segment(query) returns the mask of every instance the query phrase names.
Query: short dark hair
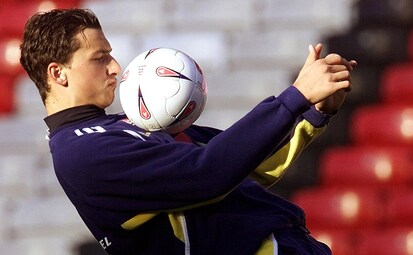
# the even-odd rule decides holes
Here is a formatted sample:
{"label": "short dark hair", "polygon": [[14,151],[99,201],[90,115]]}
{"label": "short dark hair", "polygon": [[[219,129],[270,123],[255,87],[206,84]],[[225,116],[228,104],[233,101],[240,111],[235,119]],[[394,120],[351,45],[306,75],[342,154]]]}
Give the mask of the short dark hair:
{"label": "short dark hair", "polygon": [[50,63],[55,62],[65,65],[70,63],[73,54],[80,48],[80,42],[76,37],[78,33],[82,32],[87,28],[91,28],[102,29],[99,21],[95,14],[91,11],[86,9],[55,9],[48,12],[38,13],[32,16],[27,22],[25,26],[22,41],[20,45],[21,55],[20,62],[27,73],[38,89],[44,104],[50,88],[47,83],[47,68]]}

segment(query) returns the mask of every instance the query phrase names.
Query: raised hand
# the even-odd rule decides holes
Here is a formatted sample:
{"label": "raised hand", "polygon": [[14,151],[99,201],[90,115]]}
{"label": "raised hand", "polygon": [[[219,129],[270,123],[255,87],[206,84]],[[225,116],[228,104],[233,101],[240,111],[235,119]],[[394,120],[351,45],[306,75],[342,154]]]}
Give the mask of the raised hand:
{"label": "raised hand", "polygon": [[350,91],[351,89],[350,73],[357,64],[355,60],[348,61],[337,54],[330,54],[323,58],[319,58],[323,47],[320,43],[314,47],[313,45],[309,45],[309,54],[306,61],[293,85],[305,96],[310,103],[316,105],[317,109],[323,112],[330,113],[337,111],[344,101],[346,95],[346,91]]}

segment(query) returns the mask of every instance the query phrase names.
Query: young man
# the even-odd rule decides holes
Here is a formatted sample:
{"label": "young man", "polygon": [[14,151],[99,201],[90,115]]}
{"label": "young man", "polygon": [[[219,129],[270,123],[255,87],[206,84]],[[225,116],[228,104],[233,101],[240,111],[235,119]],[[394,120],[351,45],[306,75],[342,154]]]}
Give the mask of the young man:
{"label": "young man", "polygon": [[111,48],[95,15],[87,10],[74,9],[70,10],[55,10],[33,16],[26,25],[21,48],[21,63],[38,88],[47,111],[46,122],[50,130],[50,146],[56,174],[67,195],[92,233],[109,254],[196,254],[216,255],[223,254],[330,254],[328,247],[312,238],[305,226],[304,212],[295,205],[269,192],[264,188],[277,180],[308,143],[324,129],[329,117],[337,111],[344,101],[346,93],[351,87],[350,72],[356,64],[333,53],[320,59],[322,45],[310,46],[310,53],[294,84],[277,97],[271,96],[259,104],[247,115],[225,131],[193,125],[183,132],[192,142],[181,142],[165,132],[146,132],[131,124],[124,115],[106,115],[104,109],[112,103],[117,82],[116,77],[121,71],[117,62],[110,54]]}

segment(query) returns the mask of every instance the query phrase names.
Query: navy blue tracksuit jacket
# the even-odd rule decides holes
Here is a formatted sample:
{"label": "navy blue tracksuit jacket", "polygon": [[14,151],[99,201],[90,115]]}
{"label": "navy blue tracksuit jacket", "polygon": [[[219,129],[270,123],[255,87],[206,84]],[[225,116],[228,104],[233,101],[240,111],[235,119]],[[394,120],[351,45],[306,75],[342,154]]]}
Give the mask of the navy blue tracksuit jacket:
{"label": "navy blue tracksuit jacket", "polygon": [[104,110],[91,105],[76,107],[48,116],[45,120],[50,129],[49,140],[56,175],[61,185],[83,220],[92,233],[109,254],[123,255],[154,254],[233,255],[272,254],[330,254],[329,248],[311,238],[305,228],[304,213],[300,208],[286,200],[269,192],[266,188],[280,178],[285,170],[311,140],[321,132],[329,118],[314,110],[296,88],[290,87],[277,97],[270,97],[259,104],[248,114],[225,131],[193,125],[184,132],[191,142],[183,142],[164,132],[146,132],[131,124],[124,115],[107,115]]}

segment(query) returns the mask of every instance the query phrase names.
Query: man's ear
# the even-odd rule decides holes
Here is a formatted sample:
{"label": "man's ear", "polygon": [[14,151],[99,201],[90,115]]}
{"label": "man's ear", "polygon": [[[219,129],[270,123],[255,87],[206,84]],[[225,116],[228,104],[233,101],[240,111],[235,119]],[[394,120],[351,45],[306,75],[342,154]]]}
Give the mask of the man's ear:
{"label": "man's ear", "polygon": [[49,78],[51,79],[56,83],[65,86],[67,85],[67,79],[63,66],[55,62],[53,62],[48,65],[48,70],[47,68]]}

